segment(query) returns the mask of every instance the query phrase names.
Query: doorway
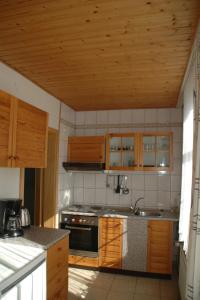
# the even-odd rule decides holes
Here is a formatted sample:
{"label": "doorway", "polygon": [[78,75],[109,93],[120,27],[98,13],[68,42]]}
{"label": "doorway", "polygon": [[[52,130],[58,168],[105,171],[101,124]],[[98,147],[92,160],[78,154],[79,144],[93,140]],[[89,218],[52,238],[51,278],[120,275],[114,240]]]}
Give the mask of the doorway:
{"label": "doorway", "polygon": [[21,198],[23,198],[23,205],[28,208],[30,213],[31,219],[31,224],[39,226],[54,228],[56,227],[56,214],[57,192],[57,184],[58,162],[58,130],[53,129],[49,128],[48,133],[48,140],[47,163],[47,168],[43,169],[26,168],[25,170],[21,170],[21,182],[24,182],[23,193],[21,193]]}

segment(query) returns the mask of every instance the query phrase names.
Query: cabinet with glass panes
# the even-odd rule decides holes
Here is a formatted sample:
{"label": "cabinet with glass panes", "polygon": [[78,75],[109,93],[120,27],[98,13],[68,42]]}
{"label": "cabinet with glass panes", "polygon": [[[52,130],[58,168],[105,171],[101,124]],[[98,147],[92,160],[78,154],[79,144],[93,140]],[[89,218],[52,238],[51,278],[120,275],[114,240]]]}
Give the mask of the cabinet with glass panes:
{"label": "cabinet with glass panes", "polygon": [[166,133],[166,132],[157,132],[155,133],[142,133],[140,137],[140,164],[139,162],[140,168],[141,166],[143,170],[156,170],[160,171],[164,170],[169,171],[172,169],[172,133],[170,132]]}
{"label": "cabinet with glass panes", "polygon": [[137,168],[138,164],[138,138],[136,134],[128,133],[126,134],[111,134],[107,135],[106,152],[106,169],[115,170],[133,170]]}
{"label": "cabinet with glass panes", "polygon": [[172,132],[149,132],[141,133],[142,132],[133,134],[132,133],[122,134],[111,134],[107,135],[106,144],[106,170],[120,170],[161,171],[170,171],[172,168]]}

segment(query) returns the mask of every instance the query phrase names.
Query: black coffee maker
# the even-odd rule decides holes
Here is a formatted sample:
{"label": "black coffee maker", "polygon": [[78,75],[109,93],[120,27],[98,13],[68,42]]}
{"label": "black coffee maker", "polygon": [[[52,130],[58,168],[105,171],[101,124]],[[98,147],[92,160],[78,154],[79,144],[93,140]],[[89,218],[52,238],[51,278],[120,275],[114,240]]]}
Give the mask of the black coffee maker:
{"label": "black coffee maker", "polygon": [[23,235],[23,231],[21,227],[21,220],[20,218],[21,202],[23,202],[19,199],[0,199],[0,238],[15,237],[21,236]]}

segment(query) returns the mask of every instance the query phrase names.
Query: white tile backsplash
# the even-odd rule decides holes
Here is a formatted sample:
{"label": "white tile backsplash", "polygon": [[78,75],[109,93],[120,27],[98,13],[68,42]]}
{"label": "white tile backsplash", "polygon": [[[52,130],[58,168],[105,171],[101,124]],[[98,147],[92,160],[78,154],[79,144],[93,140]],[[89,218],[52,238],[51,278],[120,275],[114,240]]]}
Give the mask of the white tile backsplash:
{"label": "white tile backsplash", "polygon": [[86,203],[84,201],[84,189],[82,188],[75,188],[74,191],[74,203],[77,204],[82,204]]}
{"label": "white tile backsplash", "polygon": [[92,205],[93,204],[94,206],[95,202],[95,189],[93,188],[84,188],[84,204],[88,204]]}
{"label": "white tile backsplash", "polygon": [[132,110],[132,122],[135,123],[144,123],[145,121],[145,113],[144,111],[146,110],[142,109],[134,109],[136,110]]}
{"label": "white tile backsplash", "polygon": [[138,174],[134,174],[130,177],[132,177],[132,189],[135,190],[143,190],[144,188],[144,176],[143,174],[139,175]]}
{"label": "white tile backsplash", "polygon": [[145,175],[145,191],[156,191],[158,188],[158,176],[156,175],[152,175],[153,174],[149,175]]}
{"label": "white tile backsplash", "polygon": [[93,174],[85,173],[84,176],[84,188],[95,188],[95,174]]}
{"label": "white tile backsplash", "polygon": [[107,124],[108,122],[108,111],[97,111],[97,124]]}
{"label": "white tile backsplash", "polygon": [[96,124],[97,120],[97,112],[95,111],[86,111],[85,114],[85,125],[94,124]]}
{"label": "white tile backsplash", "polygon": [[105,205],[106,203],[106,189],[102,189],[96,188],[95,191],[95,204],[98,205]]}
{"label": "white tile backsplash", "polygon": [[98,174],[100,173],[96,174],[96,188],[106,189],[106,175],[104,174]]}
{"label": "white tile backsplash", "polygon": [[170,109],[158,109],[157,112],[157,119],[158,123],[170,123]]}
{"label": "white tile backsplash", "polygon": [[[181,148],[182,134],[182,128],[178,127],[170,127],[170,123],[179,123],[182,119],[182,113],[180,109],[147,109],[99,111],[75,112],[75,119],[76,125],[88,125],[88,128],[77,128],[75,134],[80,136],[99,135],[104,135],[108,133],[152,131],[173,131],[173,152],[174,164],[172,174],[161,174],[142,172],[132,172],[127,174],[128,178],[128,187],[131,192],[127,195],[120,195],[115,193],[114,190],[116,183],[116,179],[114,184],[114,178],[110,176],[109,181],[112,185],[106,188],[106,174],[96,173],[73,173],[72,178],[67,177],[66,173],[62,166],[62,162],[67,158],[66,143],[68,136],[74,134],[74,129],[61,123],[60,130],[59,168],[59,207],[64,207],[67,202],[81,204],[109,205],[113,206],[117,205],[129,207],[132,202],[133,206],[135,202],[140,196],[146,199],[139,201],[139,206],[167,208],[173,206],[180,192],[181,180],[181,162],[182,152]],[[73,122],[74,117],[70,108],[65,108],[61,116],[66,120]],[[140,127],[129,128],[122,125],[131,123],[140,124]],[[155,127],[149,128],[149,123],[155,123]],[[163,123],[159,128],[156,123]],[[113,124],[113,129],[108,125]]]}
{"label": "white tile backsplash", "polygon": [[170,175],[159,175],[158,178],[158,190],[161,191],[169,191],[171,190],[170,181]]}
{"label": "white tile backsplash", "polygon": [[132,111],[127,109],[128,110],[121,110],[120,115],[120,123],[123,124],[131,123],[132,121]]}
{"label": "white tile backsplash", "polygon": [[145,109],[145,123],[156,123],[157,121],[157,110],[155,109]]}
{"label": "white tile backsplash", "polygon": [[108,112],[108,124],[120,124],[120,118],[121,120],[120,115],[120,111],[118,110],[111,110],[109,111]]}
{"label": "white tile backsplash", "polygon": [[83,180],[83,176],[85,176],[81,173],[74,173],[74,187],[77,188],[83,188],[84,185]]}

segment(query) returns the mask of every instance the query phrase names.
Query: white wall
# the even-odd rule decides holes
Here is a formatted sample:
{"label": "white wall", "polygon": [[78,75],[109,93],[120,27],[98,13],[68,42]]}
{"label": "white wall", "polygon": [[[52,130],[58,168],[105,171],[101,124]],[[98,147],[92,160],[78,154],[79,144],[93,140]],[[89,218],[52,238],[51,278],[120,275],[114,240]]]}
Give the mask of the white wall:
{"label": "white wall", "polygon": [[58,180],[58,196],[57,211],[61,210],[63,208],[72,204],[73,202],[73,181],[74,177],[72,172],[66,172],[62,165],[63,161],[67,161],[67,150],[68,136],[74,135],[75,133],[74,127],[75,117],[75,112],[70,108],[62,103],[61,106],[61,118],[60,122],[59,145],[59,157]]}
{"label": "white wall", "polygon": [[[60,101],[46,92],[26,78],[9,67],[2,63],[0,63],[0,89],[1,89],[39,108],[48,112],[49,114],[49,127],[57,129],[59,128],[59,121]],[[0,197],[19,197],[19,169],[5,168],[0,168]]]}
{"label": "white wall", "polygon": [[173,131],[173,172],[169,174],[162,174],[146,172],[131,172],[127,173],[128,179],[128,187],[131,192],[127,195],[119,195],[114,192],[115,185],[113,181],[113,176],[110,180],[111,186],[106,188],[106,174],[84,173],[74,173],[74,203],[79,204],[85,204],[119,206],[130,206],[132,200],[133,204],[138,197],[144,197],[144,201],[139,204],[148,207],[170,208],[177,205],[180,197],[181,175],[182,138],[182,109],[143,109],[133,110],[129,110],[89,111],[76,113],[76,135],[103,135],[107,133],[121,132],[154,131]]}

